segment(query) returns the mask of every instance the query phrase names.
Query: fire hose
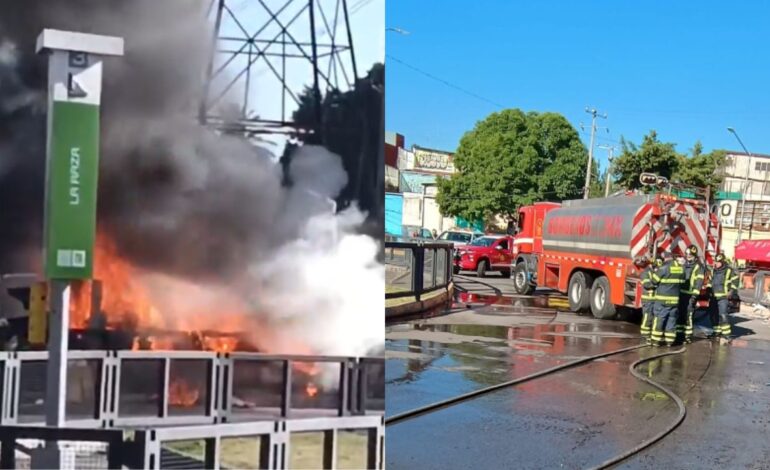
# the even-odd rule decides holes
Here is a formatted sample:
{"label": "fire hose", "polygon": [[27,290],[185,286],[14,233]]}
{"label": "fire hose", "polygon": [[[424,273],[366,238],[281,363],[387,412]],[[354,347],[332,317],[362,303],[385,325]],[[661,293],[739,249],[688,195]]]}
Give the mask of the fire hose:
{"label": "fire hose", "polygon": [[[478,397],[501,389],[518,385],[525,382],[602,358],[647,347],[648,345],[643,344],[589,356],[546,369],[529,375],[477,390],[395,415],[385,419],[385,426],[393,425]],[[608,468],[619,463],[653,445],[675,430],[684,421],[686,414],[686,408],[682,399],[667,387],[644,376],[635,369],[640,365],[667,356],[680,354],[686,351],[686,346],[678,350],[665,352],[637,360],[630,365],[628,369],[631,375],[661,391],[673,400],[679,410],[677,417],[672,423],[663,430],[632,448],[603,462],[591,469],[600,470]]]}
{"label": "fire hose", "polygon": [[670,355],[680,354],[686,351],[687,347],[683,347],[679,350],[666,352],[637,360],[629,366],[629,372],[636,378],[660,390],[674,401],[679,409],[678,417],[665,429],[639,444],[633,448],[609,459],[592,468],[592,470],[598,470],[605,469],[617,464],[651,446],[675,430],[683,421],[686,415],[686,408],[681,398],[668,388],[661,384],[652,380],[638,372],[636,368],[638,365]]}
{"label": "fire hose", "polygon": [[531,374],[487,387],[408,411],[386,418],[385,422],[385,426],[394,425],[415,418],[419,416],[437,411],[501,389],[514,386],[563,370],[606,357],[648,347],[648,345],[642,344],[589,356],[575,360]]}

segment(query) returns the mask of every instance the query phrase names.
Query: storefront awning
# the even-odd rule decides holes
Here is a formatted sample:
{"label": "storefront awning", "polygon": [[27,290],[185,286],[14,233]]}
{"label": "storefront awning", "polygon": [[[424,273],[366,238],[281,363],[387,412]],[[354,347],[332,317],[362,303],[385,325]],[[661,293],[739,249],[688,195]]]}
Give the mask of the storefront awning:
{"label": "storefront awning", "polygon": [[735,246],[735,259],[757,262],[770,263],[770,240],[749,240],[747,241],[743,241]]}

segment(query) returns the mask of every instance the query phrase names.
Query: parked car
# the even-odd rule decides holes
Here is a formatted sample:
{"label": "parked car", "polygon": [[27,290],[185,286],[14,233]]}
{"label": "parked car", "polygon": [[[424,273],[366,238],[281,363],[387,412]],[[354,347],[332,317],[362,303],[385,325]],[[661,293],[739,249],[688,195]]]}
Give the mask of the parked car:
{"label": "parked car", "polygon": [[484,233],[467,230],[457,229],[453,229],[442,232],[437,238],[438,241],[444,241],[453,243],[455,248],[467,245],[476,239],[484,236]]}
{"label": "parked car", "polygon": [[467,270],[476,271],[478,277],[485,277],[487,272],[492,271],[500,272],[505,277],[509,277],[513,254],[512,250],[513,246],[513,237],[505,235],[485,235],[475,239],[470,243],[456,250],[454,260],[454,268],[455,274],[461,270]]}
{"label": "parked car", "polygon": [[430,230],[426,228],[417,226],[404,226],[404,237],[406,238],[428,240],[434,240],[434,236]]}

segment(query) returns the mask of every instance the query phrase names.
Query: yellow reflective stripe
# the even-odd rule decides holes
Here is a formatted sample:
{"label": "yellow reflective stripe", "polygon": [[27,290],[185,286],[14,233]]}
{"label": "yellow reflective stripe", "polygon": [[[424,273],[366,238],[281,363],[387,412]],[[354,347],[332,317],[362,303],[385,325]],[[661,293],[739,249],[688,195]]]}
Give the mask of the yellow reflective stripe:
{"label": "yellow reflective stripe", "polygon": [[679,284],[684,283],[684,280],[682,279],[663,279],[659,281],[659,283],[664,284]]}
{"label": "yellow reflective stripe", "polygon": [[654,272],[651,276],[656,282],[660,281],[661,278],[656,274]]}
{"label": "yellow reflective stripe", "polygon": [[690,278],[692,279],[703,279],[706,277],[702,274],[698,274],[700,275],[695,275]]}

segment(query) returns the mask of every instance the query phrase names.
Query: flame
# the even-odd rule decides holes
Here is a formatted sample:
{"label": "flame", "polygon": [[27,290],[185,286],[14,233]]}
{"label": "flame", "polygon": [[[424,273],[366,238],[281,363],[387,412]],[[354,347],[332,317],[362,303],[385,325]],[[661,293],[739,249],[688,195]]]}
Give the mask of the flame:
{"label": "flame", "polygon": [[199,400],[199,390],[191,386],[183,379],[177,379],[170,382],[168,390],[168,405],[188,407],[192,406]]}
{"label": "flame", "polygon": [[319,391],[317,386],[311,382],[308,382],[306,386],[306,392],[309,397],[315,397]]}
{"label": "flame", "polygon": [[[94,278],[102,281],[101,304],[101,311],[105,314],[108,328],[129,324],[158,326],[164,323],[161,316],[138,281],[138,277],[135,268],[118,254],[117,248],[112,240],[100,232],[97,236],[94,248]],[[90,321],[92,285],[86,282],[80,282],[74,286],[71,298],[70,323],[71,328],[87,328]]]}
{"label": "flame", "polygon": [[[310,348],[266,322],[264,316],[255,315],[254,307],[238,293],[255,289],[250,278],[228,280],[226,285],[199,284],[193,281],[141,269],[121,255],[115,243],[107,232],[98,229],[94,251],[94,279],[99,281],[101,296],[93,296],[95,283],[87,282],[73,283],[70,306],[70,327],[74,329],[105,328],[134,333],[131,350],[170,350],[184,348],[229,353],[237,350],[243,337],[262,350],[277,354],[293,354],[310,355],[314,353]],[[295,369],[313,377],[319,373],[319,365],[311,362],[294,362]],[[98,312],[100,316],[92,318],[92,310]],[[188,337],[179,337],[179,332],[186,332]],[[92,309],[92,298],[96,300],[96,308]]]}
{"label": "flame", "polygon": [[[190,342],[202,349],[225,353],[234,351],[238,343],[238,337],[221,334],[236,332],[240,333],[253,331],[248,322],[249,315],[247,307],[236,299],[226,297],[220,292],[211,293],[211,288],[167,277],[160,277],[159,286],[153,290],[147,281],[151,276],[134,266],[120,255],[113,240],[103,232],[98,231],[94,251],[94,278],[101,283],[101,296],[97,310],[104,316],[102,323],[109,329],[120,329],[137,332],[130,349],[168,350],[176,349],[174,341],[161,335],[147,335],[153,331],[188,331]],[[73,283],[70,307],[70,328],[85,329],[94,326],[92,317],[92,299],[93,285],[89,282]],[[204,306],[197,306],[194,301],[202,297],[225,312],[212,311]],[[203,334],[203,330],[216,331],[215,335]]]}
{"label": "flame", "polygon": [[234,351],[238,341],[237,338],[229,337],[223,337],[205,336],[201,335],[200,337],[204,349],[222,353],[225,353]]}

